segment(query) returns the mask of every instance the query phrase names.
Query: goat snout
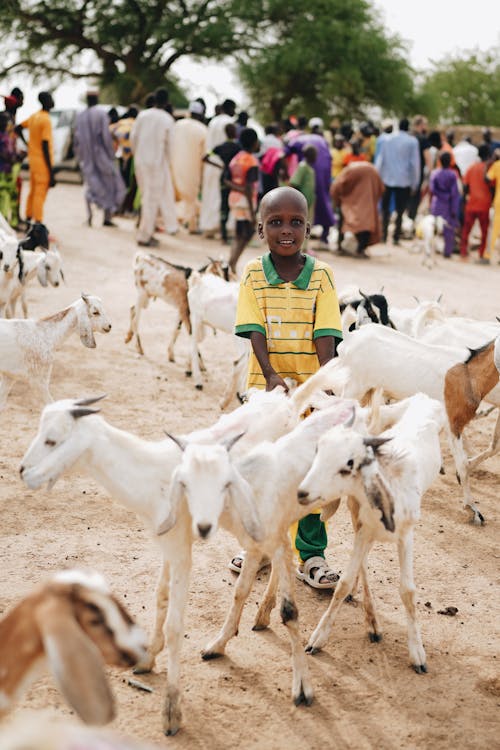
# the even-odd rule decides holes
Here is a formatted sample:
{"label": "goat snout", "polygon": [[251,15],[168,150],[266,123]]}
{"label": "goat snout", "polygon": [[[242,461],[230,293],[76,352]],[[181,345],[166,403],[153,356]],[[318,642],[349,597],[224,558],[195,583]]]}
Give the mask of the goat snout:
{"label": "goat snout", "polygon": [[212,528],[212,524],[198,524],[197,527],[199,533],[202,538],[206,538],[210,532]]}
{"label": "goat snout", "polygon": [[8,264],[4,264],[3,269],[6,273],[7,272],[10,270],[10,265]]}

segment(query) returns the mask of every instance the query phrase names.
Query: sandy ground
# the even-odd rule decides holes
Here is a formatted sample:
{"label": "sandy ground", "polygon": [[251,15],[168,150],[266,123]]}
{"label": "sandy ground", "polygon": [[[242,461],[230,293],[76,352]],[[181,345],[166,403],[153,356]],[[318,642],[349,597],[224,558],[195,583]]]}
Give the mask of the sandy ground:
{"label": "sandy ground", "polygon": [[[275,610],[269,632],[252,633],[252,621],[268,575],[260,574],[244,612],[239,637],[229,644],[225,659],[202,663],[199,651],[222,623],[236,581],[225,565],[239,545],[222,531],[213,543],[196,543],[182,663],[184,694],[184,728],[174,739],[162,736],[160,714],[166,655],[160,656],[158,672],[142,678],[155,692],[141,693],[126,685],[124,672],[111,671],[110,678],[117,699],[118,715],[112,726],[122,733],[180,750],[208,748],[280,749],[292,747],[323,748],[499,748],[500,677],[498,671],[498,485],[500,457],[488,460],[472,478],[474,494],[488,523],[482,528],[472,527],[461,507],[461,497],[448,450],[444,449],[446,473],[425,496],[415,544],[418,608],[429,669],[427,676],[416,675],[408,665],[405,617],[398,593],[397,550],[376,545],[368,563],[385,638],[379,645],[368,642],[360,606],[344,605],[327,648],[309,661],[317,695],[312,708],[293,708],[289,696],[291,680],[289,642]],[[142,323],[144,358],[123,343],[135,290],[131,268],[136,247],[132,221],[118,219],[119,229],[85,227],[82,186],[58,185],[49,195],[46,218],[63,254],[67,285],[55,290],[32,286],[30,314],[40,316],[63,308],[85,291],[100,295],[113,322],[111,334],[98,336],[96,350],[84,349],[75,335],[58,351],[51,384],[54,399],[108,393],[102,412],[111,423],[153,440],[162,439],[164,427],[177,434],[213,423],[219,414],[218,403],[229,369],[232,341],[225,335],[207,338],[202,348],[209,369],[204,390],[198,393],[184,375],[188,339],[182,334],[178,342],[178,363],[166,362],[166,341],[172,325],[172,310],[159,301],[146,310]],[[42,404],[36,402],[25,385],[17,384],[1,417],[0,496],[0,613],[5,612],[38,581],[55,569],[78,566],[100,569],[146,631],[151,632],[159,555],[139,521],[87,477],[77,474],[62,478],[51,493],[28,491],[17,476],[21,458],[36,432]],[[442,292],[449,311],[491,320],[500,312],[499,292],[500,268],[441,260],[432,272],[421,267],[421,257],[401,248],[378,246],[369,262],[320,254],[333,265],[339,289],[352,282],[371,292],[381,288],[393,304],[411,305],[411,295],[434,299]],[[217,243],[181,233],[173,238],[162,237],[159,254],[174,261],[196,265],[226,250]],[[76,721],[48,677],[40,679],[24,697],[13,717],[25,710],[49,707],[49,713]],[[344,569],[353,535],[345,508],[331,522],[328,556],[334,568]],[[328,604],[329,595],[297,584],[303,642]],[[468,433],[474,446],[486,446],[495,416],[476,421]],[[456,617],[441,616],[438,611],[450,605],[459,608]],[[248,258],[259,252],[256,246],[245,253]]]}

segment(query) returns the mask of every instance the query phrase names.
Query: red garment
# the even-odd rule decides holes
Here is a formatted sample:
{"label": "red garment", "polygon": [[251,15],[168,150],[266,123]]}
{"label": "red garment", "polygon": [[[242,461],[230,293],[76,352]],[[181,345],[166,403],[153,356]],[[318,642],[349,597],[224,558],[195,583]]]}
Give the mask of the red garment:
{"label": "red garment", "polygon": [[467,204],[465,210],[460,249],[460,253],[463,257],[467,255],[468,241],[469,235],[476,219],[479,221],[481,233],[481,241],[478,251],[481,258],[483,257],[485,251],[489,222],[489,211],[488,209],[480,211],[481,210],[470,209]]}
{"label": "red garment", "polygon": [[485,179],[486,170],[486,166],[484,162],[477,162],[468,169],[463,179],[463,184],[468,186],[469,190],[468,197],[466,204],[467,209],[471,211],[480,212],[488,211],[491,205],[492,199],[490,189]]}
{"label": "red garment", "polygon": [[[232,182],[243,188],[250,182],[252,186],[252,203],[255,210],[257,206],[257,196],[258,162],[254,155],[244,150],[242,150],[234,156],[229,165]],[[229,192],[229,205],[236,219],[243,219],[250,218],[250,213],[247,199],[244,193],[233,190]],[[255,180],[248,180],[254,175],[248,173],[255,168]]]}
{"label": "red garment", "polygon": [[363,162],[368,161],[367,155],[363,154],[356,155],[352,153],[349,153],[344,157],[343,162],[344,166],[348,166],[350,163],[357,162]]}

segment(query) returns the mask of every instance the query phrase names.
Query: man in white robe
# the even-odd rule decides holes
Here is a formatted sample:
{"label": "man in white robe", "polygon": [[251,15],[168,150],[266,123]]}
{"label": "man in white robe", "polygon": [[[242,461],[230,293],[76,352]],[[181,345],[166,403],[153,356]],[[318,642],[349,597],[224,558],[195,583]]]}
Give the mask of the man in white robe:
{"label": "man in white robe", "polygon": [[[207,236],[214,236],[220,225],[220,207],[221,201],[220,184],[221,170],[215,166],[205,163],[203,174],[202,194],[200,220],[200,229]],[[219,161],[219,157],[211,153],[215,147],[225,142],[226,138],[225,128],[228,123],[233,122],[236,106],[234,101],[227,99],[222,103],[222,113],[212,118],[208,125],[206,147],[207,155],[210,156],[210,161]],[[222,159],[220,165],[223,166]]]}
{"label": "man in white robe", "polygon": [[203,169],[203,158],[206,152],[207,127],[204,123],[204,106],[198,101],[192,101],[189,106],[190,117],[186,117],[179,120],[174,125],[171,157],[173,177],[177,198],[182,204],[179,214],[187,225],[190,233],[196,233],[198,229],[199,200],[198,199],[201,188]]}
{"label": "man in white robe", "polygon": [[168,92],[164,89],[158,89],[155,93],[155,104],[153,108],[143,110],[136,119],[131,132],[131,144],[134,157],[135,174],[141,195],[141,217],[137,237],[138,244],[142,246],[154,247],[158,245],[158,241],[153,235],[158,215],[163,219],[165,230],[170,234],[175,234],[178,229],[175,207],[175,199],[170,167],[170,158],[172,134],[174,126],[174,119],[165,109],[168,104]]}

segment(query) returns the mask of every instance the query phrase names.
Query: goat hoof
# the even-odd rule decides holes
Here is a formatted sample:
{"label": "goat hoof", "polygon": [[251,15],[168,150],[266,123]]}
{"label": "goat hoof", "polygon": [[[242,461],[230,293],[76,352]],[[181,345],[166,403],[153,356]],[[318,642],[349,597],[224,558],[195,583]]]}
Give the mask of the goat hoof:
{"label": "goat hoof", "polygon": [[213,660],[219,658],[223,658],[224,654],[211,651],[203,651],[202,650],[201,655],[202,660],[206,661]]}
{"label": "goat hoof", "polygon": [[305,694],[302,688],[298,696],[294,697],[294,703],[296,707],[302,704],[306,706],[310,706],[313,701],[313,694],[307,695]]}
{"label": "goat hoof", "polygon": [[307,653],[311,655],[314,655],[318,653],[321,649],[313,646],[306,646],[305,651]]}
{"label": "goat hoof", "polygon": [[266,624],[255,623],[251,630],[257,632],[266,630],[268,627],[268,625]]}
{"label": "goat hoof", "polygon": [[485,521],[484,517],[483,516],[480,512],[476,510],[474,513],[473,520],[473,524],[479,526],[484,525]]}
{"label": "goat hoof", "polygon": [[185,372],[185,376],[187,377],[191,377],[192,375],[192,371],[190,370],[186,370]]}
{"label": "goat hoof", "polygon": [[195,387],[198,390],[203,390],[203,385],[201,384],[196,384]]}
{"label": "goat hoof", "polygon": [[133,674],[138,675],[143,674],[147,674],[152,672],[152,668],[148,665],[141,666],[139,663],[133,670],[132,669]]}
{"label": "goat hoof", "polygon": [[377,633],[373,632],[369,632],[369,638],[370,642],[375,643],[381,642],[383,637],[382,634]]}
{"label": "goat hoof", "polygon": [[412,666],[414,670],[417,674],[423,674],[427,673],[427,668],[426,664],[422,664],[420,665],[416,664],[412,665]]}
{"label": "goat hoof", "polygon": [[165,730],[164,733],[167,736],[174,736],[178,733],[179,729],[179,727],[175,727],[175,728]]}

